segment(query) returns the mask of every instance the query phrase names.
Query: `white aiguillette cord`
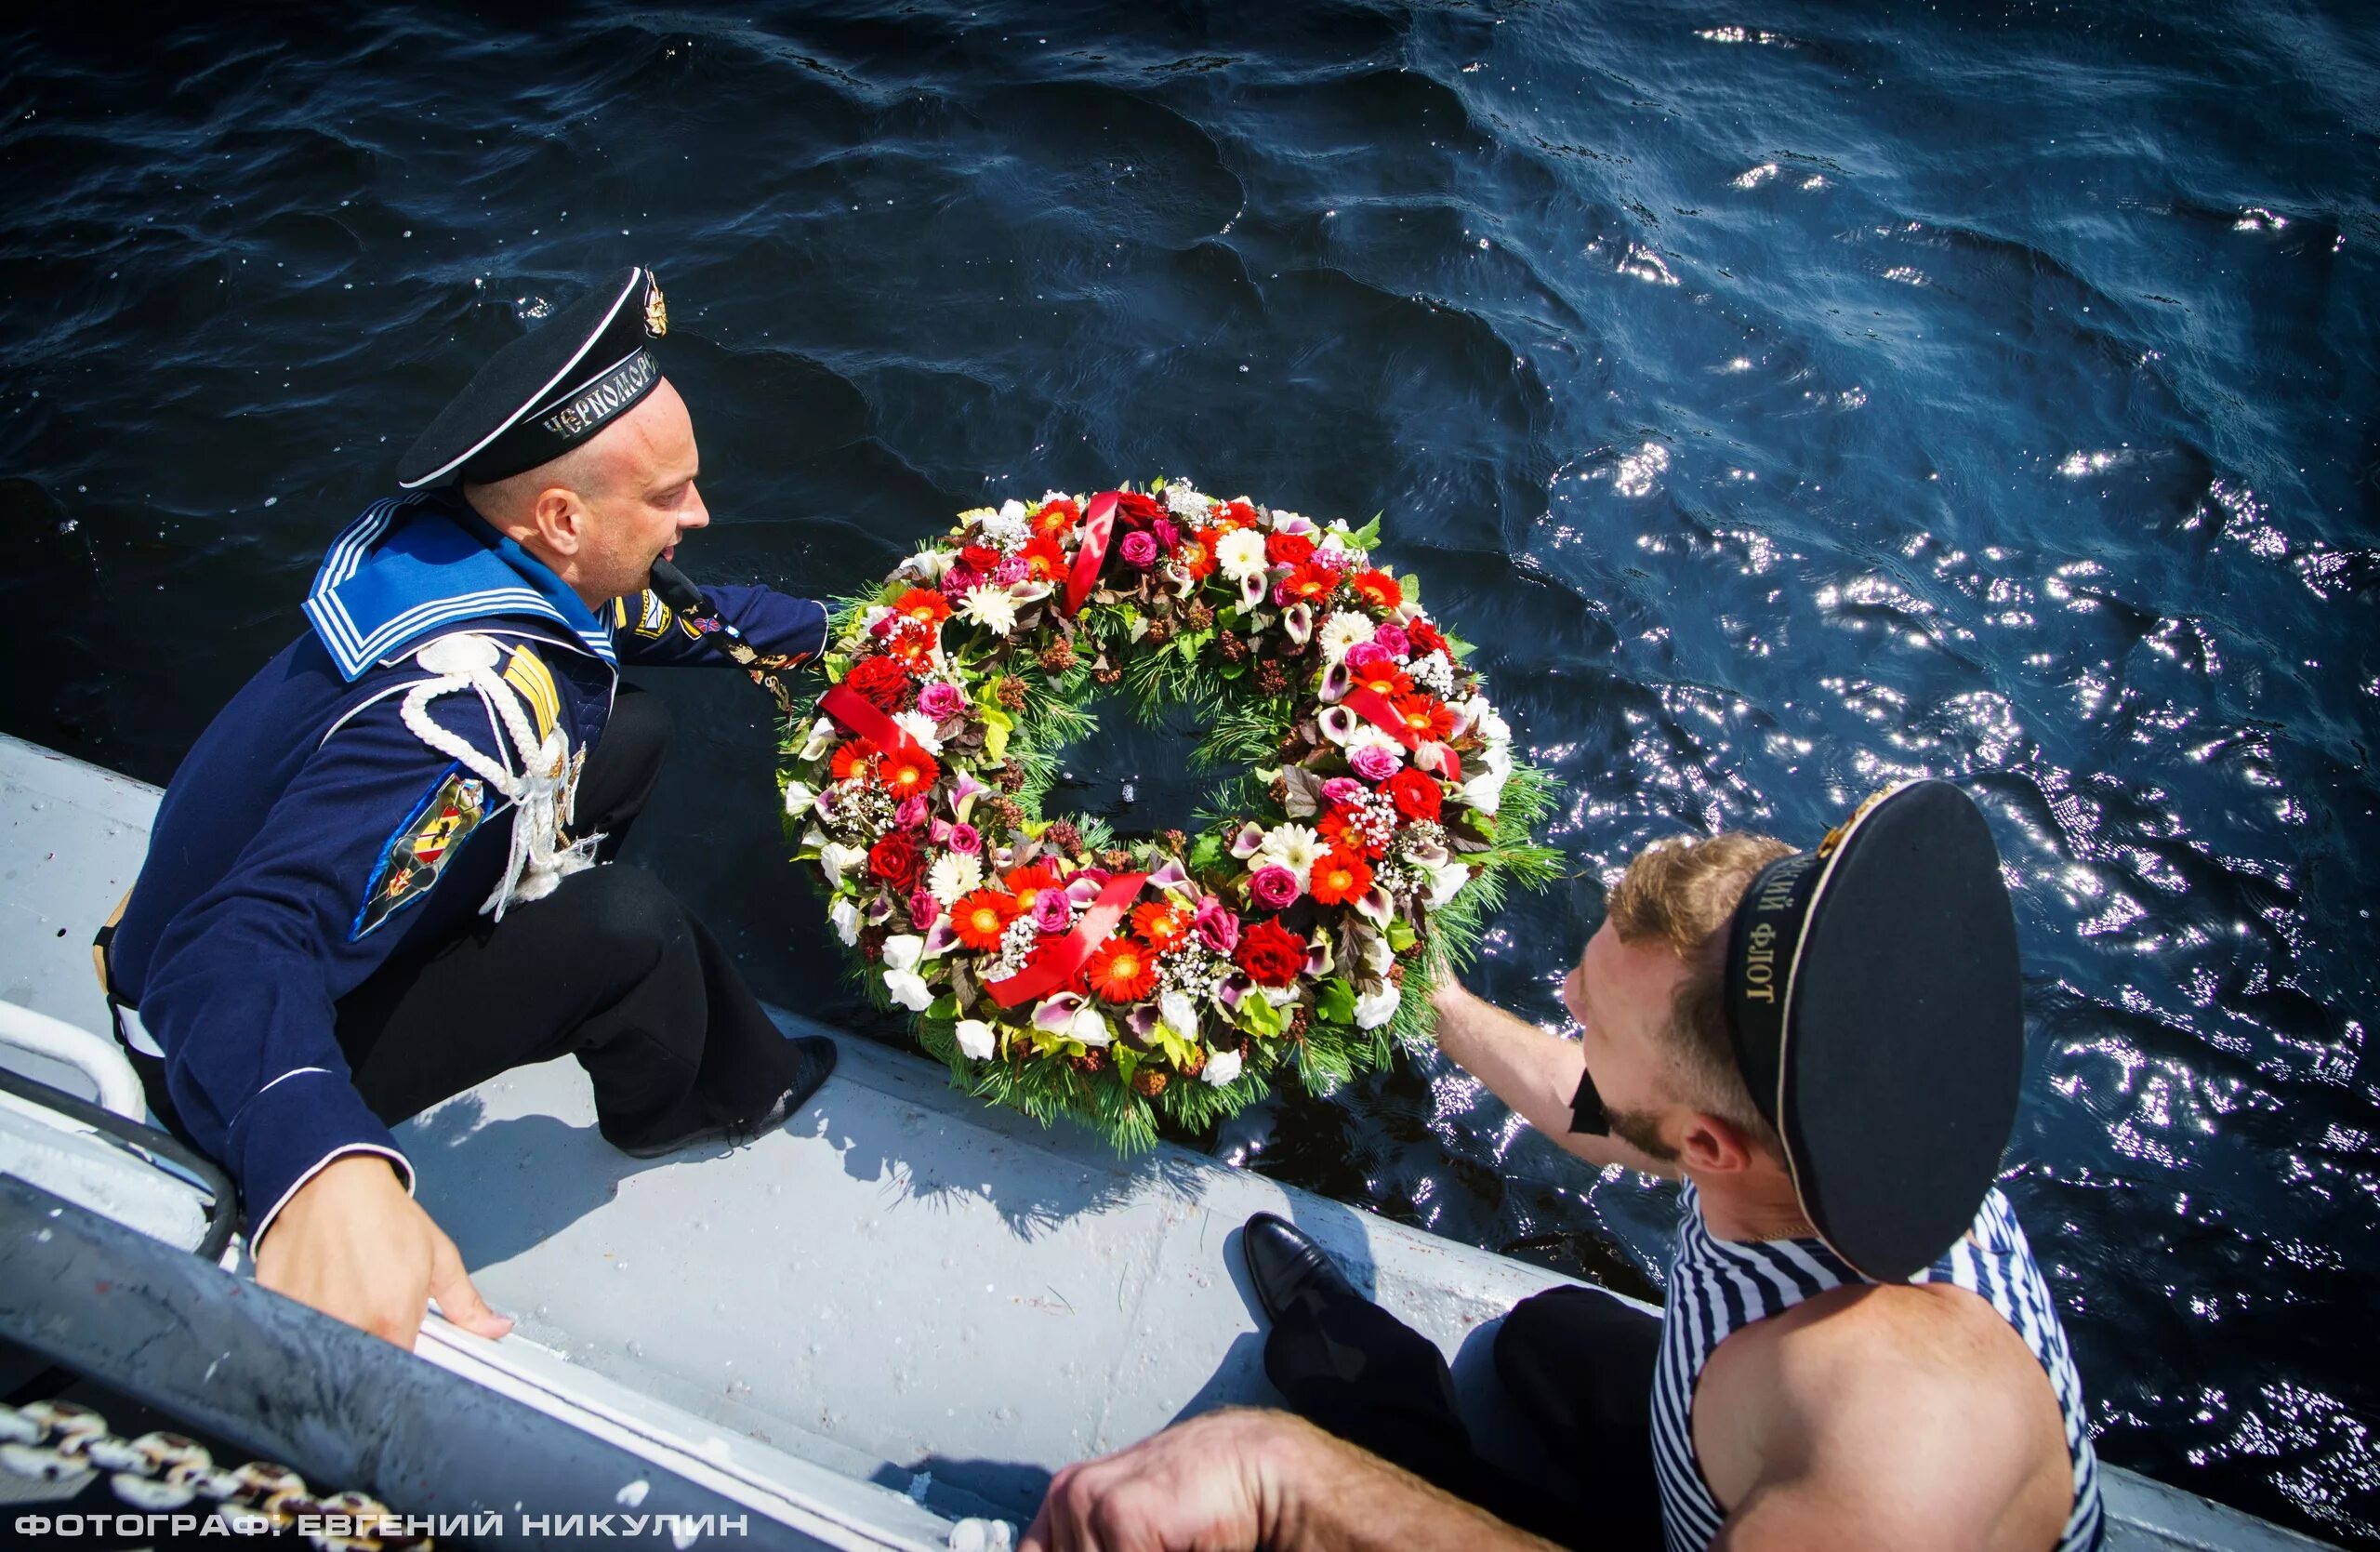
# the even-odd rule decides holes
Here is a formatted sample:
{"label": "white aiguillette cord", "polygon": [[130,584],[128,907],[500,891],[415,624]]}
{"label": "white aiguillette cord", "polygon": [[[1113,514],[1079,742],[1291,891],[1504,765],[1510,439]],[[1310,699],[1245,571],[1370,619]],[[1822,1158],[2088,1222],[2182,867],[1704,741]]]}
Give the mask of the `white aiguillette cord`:
{"label": "white aiguillette cord", "polygon": [[[405,726],[426,744],[477,775],[516,807],[506,874],[480,910],[500,920],[509,903],[539,899],[551,892],[562,879],[595,865],[594,849],[604,837],[595,834],[558,847],[562,827],[572,820],[568,744],[559,725],[541,741],[513,690],[495,671],[501,655],[495,642],[476,633],[462,632],[435,639],[414,655],[417,665],[440,677],[416,683],[404,696],[401,713]],[[475,690],[496,715],[521,758],[521,770],[515,774],[506,759],[491,759],[430,718],[426,708],[437,696]]]}

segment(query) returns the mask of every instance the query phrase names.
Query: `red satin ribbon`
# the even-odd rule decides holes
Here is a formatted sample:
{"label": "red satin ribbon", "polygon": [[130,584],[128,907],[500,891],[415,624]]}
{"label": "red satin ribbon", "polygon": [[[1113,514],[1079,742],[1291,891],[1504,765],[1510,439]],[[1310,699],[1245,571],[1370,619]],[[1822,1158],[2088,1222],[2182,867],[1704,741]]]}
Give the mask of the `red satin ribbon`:
{"label": "red satin ribbon", "polygon": [[1069,934],[1043,948],[1027,967],[1005,980],[985,982],[985,988],[1003,1009],[1041,997],[1066,985],[1101,942],[1105,940],[1141,890],[1148,876],[1144,873],[1127,873],[1112,878]]}
{"label": "red satin ribbon", "polygon": [[1118,503],[1119,492],[1108,491],[1092,496],[1084,517],[1084,536],[1066,584],[1064,613],[1071,617],[1078,612],[1091,590],[1104,562],[1112,537],[1114,513]]}
{"label": "red satin ribbon", "polygon": [[819,710],[853,736],[868,740],[883,752],[922,756],[925,750],[884,711],[845,683],[839,683],[830,687],[819,700]]}
{"label": "red satin ribbon", "polygon": [[[1344,696],[1342,703],[1398,741],[1409,750],[1417,750],[1424,740],[1405,721],[1379,691],[1364,686],[1354,689]],[[1461,782],[1460,763],[1452,749],[1440,745],[1443,751],[1444,776],[1450,782]]]}

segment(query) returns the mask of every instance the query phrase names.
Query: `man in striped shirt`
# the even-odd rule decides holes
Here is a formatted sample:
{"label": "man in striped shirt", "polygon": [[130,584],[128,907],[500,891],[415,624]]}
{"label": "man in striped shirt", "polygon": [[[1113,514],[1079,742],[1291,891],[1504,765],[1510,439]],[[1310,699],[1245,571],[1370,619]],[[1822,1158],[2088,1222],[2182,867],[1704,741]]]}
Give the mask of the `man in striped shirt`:
{"label": "man in striped shirt", "polygon": [[1216,1413],[1059,1475],[1024,1546],[1035,1552],[1101,1548],[1589,1546],[1970,1548],[1977,1552],[2080,1552],[2100,1542],[2098,1491],[2082,1396],[2053,1302],[1992,1176],[2013,1112],[2022,1039],[2013,922],[1982,816],[1955,786],[1927,781],[1879,795],[1810,853],[1744,834],[1658,844],[1632,862],[1562,993],[1580,1037],[1567,1041],[1489,1006],[1449,980],[1435,994],[1440,1048],[1536,1126],[1585,1161],[1683,1180],[1685,1213],[1662,1322],[1589,1288],[1563,1288],[1525,1302],[1498,1333],[1497,1368],[1570,1478],[1528,1481],[1474,1453],[1435,1347],[1367,1300],[1295,1229],[1260,1214],[1243,1240],[1254,1284],[1273,1320],[1266,1368],[1302,1417],[1253,1410]]}

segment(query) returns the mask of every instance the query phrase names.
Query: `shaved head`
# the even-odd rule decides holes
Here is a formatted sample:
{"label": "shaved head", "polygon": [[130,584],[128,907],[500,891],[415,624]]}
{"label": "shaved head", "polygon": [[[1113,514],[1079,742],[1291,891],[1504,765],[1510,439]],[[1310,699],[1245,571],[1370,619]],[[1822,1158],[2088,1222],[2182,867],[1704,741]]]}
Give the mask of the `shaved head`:
{"label": "shaved head", "polygon": [[486,521],[550,567],[593,608],[645,587],[653,561],[669,553],[682,532],[707,524],[708,515],[693,485],[700,460],[687,405],[666,378],[644,399],[588,440],[560,457],[504,480],[463,486],[464,497]]}

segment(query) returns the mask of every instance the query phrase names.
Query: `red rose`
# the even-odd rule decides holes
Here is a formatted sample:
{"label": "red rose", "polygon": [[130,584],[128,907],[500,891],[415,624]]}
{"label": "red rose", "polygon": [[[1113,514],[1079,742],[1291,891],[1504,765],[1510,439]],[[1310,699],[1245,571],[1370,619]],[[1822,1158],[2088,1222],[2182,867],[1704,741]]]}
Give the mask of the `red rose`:
{"label": "red rose", "polygon": [[1002,557],[998,550],[981,544],[968,544],[961,549],[960,555],[964,564],[977,572],[987,573],[998,565]]}
{"label": "red rose", "polygon": [[1415,769],[1408,768],[1398,772],[1382,789],[1401,814],[1410,819],[1435,821],[1440,817],[1442,794],[1437,781]]}
{"label": "red rose", "polygon": [[1244,931],[1234,960],[1259,985],[1279,988],[1292,985],[1303,972],[1309,953],[1306,938],[1283,929],[1276,922],[1266,920]]}
{"label": "red rose", "polygon": [[1128,491],[1119,493],[1116,516],[1127,528],[1139,528],[1148,526],[1157,519],[1165,515],[1166,509],[1159,501],[1146,495]]}
{"label": "red rose", "polygon": [[868,861],[870,872],[905,894],[916,888],[923,870],[923,859],[915,842],[906,831],[895,831],[887,834],[869,849]]}
{"label": "red rose", "polygon": [[1311,559],[1316,551],[1315,542],[1303,534],[1276,532],[1268,536],[1265,542],[1265,551],[1268,560],[1272,564],[1296,566]]}
{"label": "red rose", "polygon": [[1446,651],[1447,645],[1444,635],[1427,619],[1417,619],[1408,623],[1405,628],[1409,642],[1417,657],[1435,651]]}
{"label": "red rose", "polygon": [[900,663],[890,657],[877,656],[864,658],[854,664],[843,682],[846,685],[889,714],[903,710],[912,685],[909,675]]}

